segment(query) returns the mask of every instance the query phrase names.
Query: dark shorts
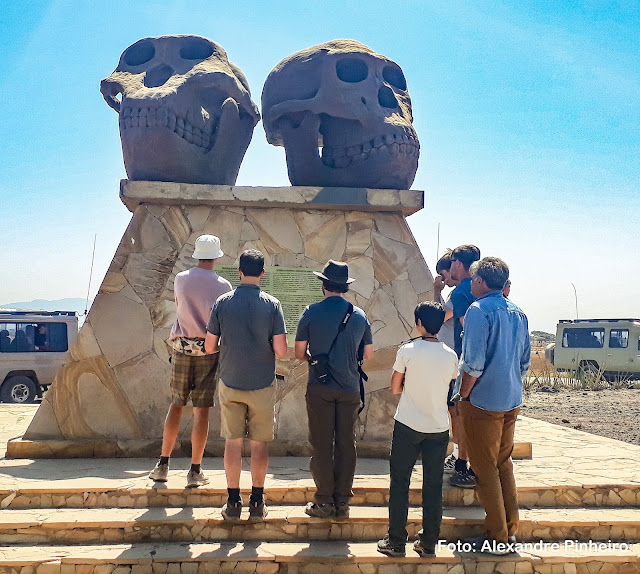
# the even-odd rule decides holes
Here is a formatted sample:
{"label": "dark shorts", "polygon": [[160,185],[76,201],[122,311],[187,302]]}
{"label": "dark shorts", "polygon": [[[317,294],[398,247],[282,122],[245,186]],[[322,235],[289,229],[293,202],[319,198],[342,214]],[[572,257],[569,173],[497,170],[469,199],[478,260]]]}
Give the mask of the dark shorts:
{"label": "dark shorts", "polygon": [[189,355],[173,351],[171,360],[172,368],[171,386],[172,398],[172,404],[179,406],[185,406],[190,399],[194,407],[213,407],[216,385],[216,374],[218,363],[219,353],[200,356]]}
{"label": "dark shorts", "polygon": [[451,400],[453,396],[453,392],[455,381],[453,380],[451,381],[450,381],[448,393],[447,398],[447,403],[448,407],[452,407],[456,405]]}

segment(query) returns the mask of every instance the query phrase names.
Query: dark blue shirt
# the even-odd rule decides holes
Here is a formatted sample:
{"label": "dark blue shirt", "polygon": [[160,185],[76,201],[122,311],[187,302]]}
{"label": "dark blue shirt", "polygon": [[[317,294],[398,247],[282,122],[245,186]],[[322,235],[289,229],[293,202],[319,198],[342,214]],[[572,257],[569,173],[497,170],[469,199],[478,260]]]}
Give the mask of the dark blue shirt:
{"label": "dark blue shirt", "polygon": [[[359,374],[357,368],[357,352],[362,341],[364,345],[372,344],[372,335],[370,326],[364,311],[354,305],[354,311],[344,329],[338,337],[331,352],[329,364],[333,376],[329,376],[326,385],[340,391],[347,392],[359,392]],[[306,307],[299,321],[296,337],[296,341],[308,341],[309,350],[312,355],[328,353],[333,340],[338,332],[339,326],[347,311],[349,304],[343,297],[335,296],[330,296],[319,302]],[[308,384],[324,384],[314,378],[310,368]]]}
{"label": "dark blue shirt", "polygon": [[208,332],[220,337],[220,355],[218,376],[228,387],[244,390],[256,390],[271,386],[275,376],[275,355],[272,342],[273,336],[286,333],[283,311],[278,299],[262,291],[258,285],[248,284],[240,284],[235,290],[221,295],[214,305],[207,328]]}
{"label": "dark blue shirt", "polygon": [[465,315],[470,305],[475,301],[475,297],[471,294],[471,278],[464,278],[451,293],[450,298],[453,308],[454,330],[454,349],[459,358],[462,352],[462,337],[463,327],[460,321]]}

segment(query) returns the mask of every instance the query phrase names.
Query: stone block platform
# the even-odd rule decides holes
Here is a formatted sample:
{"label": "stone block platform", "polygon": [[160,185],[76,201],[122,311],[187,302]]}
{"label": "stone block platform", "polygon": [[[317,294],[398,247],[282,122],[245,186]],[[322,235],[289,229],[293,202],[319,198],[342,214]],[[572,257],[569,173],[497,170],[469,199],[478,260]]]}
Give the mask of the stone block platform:
{"label": "stone block platform", "polygon": [[[441,535],[443,545],[434,559],[419,559],[407,544],[407,558],[390,559],[376,552],[375,543],[387,529],[388,462],[380,459],[359,459],[350,519],[313,520],[303,513],[303,503],[312,499],[314,489],[306,458],[286,457],[272,459],[265,489],[270,512],[264,523],[225,523],[219,511],[226,497],[223,464],[219,458],[205,458],[204,467],[212,483],[198,489],[185,489],[188,459],[173,459],[168,483],[158,486],[146,477],[154,459],[0,459],[0,572],[15,574],[195,574],[241,573],[334,574],[503,573],[579,574],[640,573],[640,447],[521,417],[517,426],[517,440],[534,443],[536,459],[514,461],[521,511],[519,542],[530,542],[531,548],[499,558],[462,552],[445,544],[482,532],[483,513],[472,490],[444,488],[445,509]],[[33,416],[33,406],[0,405],[0,446],[13,436],[20,435]],[[420,527],[420,490],[422,469],[418,463],[412,478],[408,529],[412,538]],[[240,482],[246,499],[251,480],[246,466]],[[550,546],[535,548],[541,540]]]}

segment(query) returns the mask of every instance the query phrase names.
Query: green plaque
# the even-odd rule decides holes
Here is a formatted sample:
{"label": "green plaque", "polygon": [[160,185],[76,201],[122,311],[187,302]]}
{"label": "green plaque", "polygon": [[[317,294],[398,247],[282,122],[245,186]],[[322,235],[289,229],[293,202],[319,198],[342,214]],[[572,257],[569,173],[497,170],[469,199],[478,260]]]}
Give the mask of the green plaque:
{"label": "green plaque", "polygon": [[[287,337],[288,347],[294,347],[295,335],[299,319],[304,309],[307,305],[321,301],[323,296],[321,287],[322,283],[311,269],[303,268],[279,267],[265,267],[265,273],[260,282],[261,289],[280,300],[282,305],[288,333]],[[241,284],[237,266],[230,265],[216,266],[215,271],[221,276],[228,280],[234,288]]]}

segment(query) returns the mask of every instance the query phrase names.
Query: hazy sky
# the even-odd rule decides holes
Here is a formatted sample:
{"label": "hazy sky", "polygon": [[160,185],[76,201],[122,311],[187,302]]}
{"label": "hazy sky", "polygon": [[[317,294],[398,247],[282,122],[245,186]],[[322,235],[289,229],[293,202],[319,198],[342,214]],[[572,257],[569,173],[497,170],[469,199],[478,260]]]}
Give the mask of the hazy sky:
{"label": "hazy sky", "polygon": [[[0,25],[0,200],[1,209],[0,302],[86,296],[94,233],[98,234],[92,294],[97,290],[131,215],[118,199],[119,180],[125,177],[115,112],[103,102],[98,83],[113,71],[124,48],[142,37],[169,34],[199,34],[219,42],[247,76],[258,105],[264,79],[276,63],[293,52],[335,38],[355,38],[399,63],[407,78],[421,149],[420,165],[413,188],[425,190],[425,208],[408,221],[432,270],[436,259],[437,230],[440,223],[440,251],[464,243],[477,243],[483,254],[503,257],[511,267],[512,299],[528,313],[531,328],[553,331],[559,318],[575,318],[574,283],[577,291],[580,317],[640,317],[640,2],[632,0],[616,2],[466,1],[448,3],[426,0],[371,1],[245,1],[232,3],[156,0],[101,3],[35,0],[3,3]],[[238,177],[238,185],[289,185],[283,149],[268,145],[259,123]]]}

